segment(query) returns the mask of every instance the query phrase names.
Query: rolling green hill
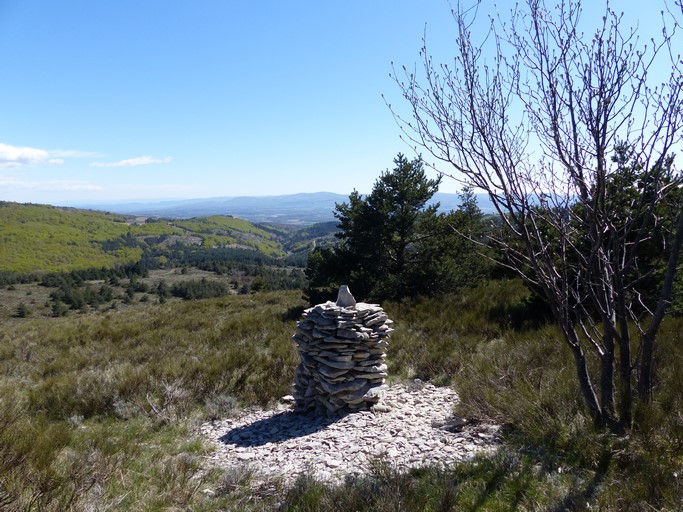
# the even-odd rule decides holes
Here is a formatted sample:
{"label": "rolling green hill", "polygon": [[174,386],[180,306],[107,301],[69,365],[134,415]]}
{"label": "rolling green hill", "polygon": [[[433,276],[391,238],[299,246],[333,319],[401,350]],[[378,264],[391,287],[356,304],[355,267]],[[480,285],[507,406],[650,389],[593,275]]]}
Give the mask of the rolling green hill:
{"label": "rolling green hill", "polygon": [[[122,246],[107,248],[104,242],[113,241],[128,233],[142,234],[147,232],[144,226],[134,226],[129,224],[125,216],[80,210],[56,208],[49,206],[2,202],[0,206],[0,270],[20,273],[61,271],[104,266],[108,267],[118,263],[130,263],[138,260],[143,253],[139,247]],[[162,226],[155,225],[153,229],[156,233]],[[170,231],[174,228],[165,225],[164,230]]]}
{"label": "rolling green hill", "polygon": [[[60,272],[135,263],[148,254],[158,254],[172,246],[189,247],[196,251],[220,249],[248,250],[262,254],[270,258],[281,258],[293,252],[304,252],[323,234],[315,230],[304,233],[267,226],[259,226],[243,219],[226,216],[213,216],[179,220],[153,219],[101,212],[43,205],[0,202],[0,271],[20,274]],[[326,227],[325,232],[332,228]]]}
{"label": "rolling green hill", "polygon": [[243,219],[232,217],[215,215],[208,217],[201,217],[184,220],[177,220],[171,221],[172,225],[182,228],[188,232],[195,233],[203,239],[203,245],[209,247],[223,247],[232,245],[237,246],[242,245],[254,248],[267,255],[276,257],[285,255],[281,243],[270,233]]}

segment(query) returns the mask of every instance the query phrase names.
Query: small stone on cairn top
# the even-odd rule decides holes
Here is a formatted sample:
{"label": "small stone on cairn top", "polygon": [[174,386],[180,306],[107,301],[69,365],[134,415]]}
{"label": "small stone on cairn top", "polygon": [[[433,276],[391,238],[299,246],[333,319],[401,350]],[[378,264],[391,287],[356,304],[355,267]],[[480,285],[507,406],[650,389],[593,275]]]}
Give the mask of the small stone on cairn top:
{"label": "small stone on cairn top", "polygon": [[339,289],[336,304],[337,306],[345,308],[351,307],[355,307],[357,303],[355,299],[351,293],[348,285],[341,285]]}
{"label": "small stone on cairn top", "polygon": [[385,361],[389,334],[394,330],[389,326],[393,323],[378,304],[357,303],[347,285],[341,285],[336,303],[329,301],[304,311],[303,318],[297,325],[293,338],[299,347],[301,359],[296,372],[293,394],[298,410],[314,409],[339,414],[369,408],[378,403],[387,388],[384,382],[387,375]]}

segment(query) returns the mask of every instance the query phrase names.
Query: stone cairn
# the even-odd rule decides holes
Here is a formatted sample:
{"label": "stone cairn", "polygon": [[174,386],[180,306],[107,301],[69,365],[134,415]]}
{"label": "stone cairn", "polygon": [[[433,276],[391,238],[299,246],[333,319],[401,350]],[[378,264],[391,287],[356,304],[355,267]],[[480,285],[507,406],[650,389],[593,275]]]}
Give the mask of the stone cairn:
{"label": "stone cairn", "polygon": [[384,363],[389,334],[394,330],[389,326],[393,323],[378,304],[356,303],[347,286],[341,285],[336,303],[329,301],[304,311],[303,318],[297,325],[293,339],[298,345],[301,357],[296,373],[293,394],[298,411],[313,409],[339,415],[358,410],[368,409],[379,402],[388,387],[384,384],[388,366]]}

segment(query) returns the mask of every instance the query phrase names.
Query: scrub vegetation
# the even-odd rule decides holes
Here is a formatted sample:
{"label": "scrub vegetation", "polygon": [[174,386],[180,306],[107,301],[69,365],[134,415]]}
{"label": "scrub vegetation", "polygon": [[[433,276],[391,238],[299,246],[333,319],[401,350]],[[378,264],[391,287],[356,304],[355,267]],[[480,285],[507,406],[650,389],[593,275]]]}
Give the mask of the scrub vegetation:
{"label": "scrub vegetation", "polygon": [[[291,486],[274,477],[264,482],[248,469],[216,470],[205,463],[212,449],[195,432],[200,422],[237,415],[243,407],[269,407],[289,392],[299,354],[290,338],[305,306],[301,288],[303,269],[252,249],[185,244],[159,245],[134,263],[31,275],[16,274],[0,291],[0,510],[299,510],[372,511],[417,510],[677,510],[683,493],[679,477],[683,468],[683,393],[677,379],[683,369],[681,298],[676,292],[657,339],[652,401],[636,401],[627,434],[615,432],[595,421],[585,404],[564,336],[540,294],[508,270],[506,256],[479,249],[500,222],[482,215],[470,193],[464,191],[460,209],[445,215],[425,207],[424,196],[400,219],[392,213],[415,180],[400,179],[421,166],[420,160],[409,162],[399,156],[396,169],[379,177],[376,196],[350,195],[350,203],[337,206],[342,228],[336,244],[329,239],[330,226],[313,227],[291,239],[294,247],[321,241],[308,260],[306,298],[334,299],[334,285],[360,278],[352,269],[363,269],[364,248],[390,257],[369,262],[381,280],[357,281],[363,294],[379,299],[396,325],[388,351],[390,381],[410,382],[416,379],[454,387],[462,398],[454,411],[472,424],[490,420],[504,425],[504,443],[497,452],[445,469],[425,467],[401,473],[380,455],[368,476],[329,486],[304,475]],[[367,235],[367,215],[391,218]],[[220,219],[195,220],[180,229],[222,225]],[[656,268],[662,261],[646,252],[642,258]],[[281,291],[273,291],[276,273],[282,277]],[[279,233],[277,228],[263,227],[265,233]],[[128,232],[120,240],[139,240]],[[402,245],[400,233],[414,241]],[[421,250],[434,255],[423,262]],[[419,288],[424,278],[434,286]],[[345,265],[333,264],[341,254]]]}
{"label": "scrub vegetation", "polygon": [[304,305],[296,290],[161,304],[139,303],[132,309],[63,318],[14,318],[3,321],[0,339],[0,506],[7,510],[273,510],[569,510],[679,509],[682,492],[679,476],[683,462],[683,395],[677,379],[683,370],[683,318],[667,317],[662,332],[654,403],[638,409],[639,427],[624,438],[595,427],[584,406],[557,327],[538,322],[527,290],[519,280],[487,280],[458,294],[385,303],[385,309],[397,322],[388,352],[389,372],[393,380],[421,379],[455,387],[462,399],[456,411],[472,422],[491,418],[505,425],[505,444],[498,453],[441,471],[428,467],[401,474],[380,457],[367,478],[350,480],[339,486],[324,485],[304,476],[289,488],[275,480],[259,485],[251,472],[206,470],[202,462],[211,449],[193,435],[193,428],[206,419],[230,417],[246,406],[267,406],[289,392],[298,356],[290,337]]}

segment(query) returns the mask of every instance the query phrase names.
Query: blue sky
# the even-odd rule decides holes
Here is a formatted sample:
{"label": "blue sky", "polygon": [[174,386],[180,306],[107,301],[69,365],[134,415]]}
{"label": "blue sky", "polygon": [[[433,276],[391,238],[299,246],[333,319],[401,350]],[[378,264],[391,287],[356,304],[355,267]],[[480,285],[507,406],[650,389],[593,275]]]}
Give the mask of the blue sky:
{"label": "blue sky", "polygon": [[[366,193],[399,151],[414,157],[414,151],[399,139],[400,132],[381,94],[396,106],[403,102],[390,76],[392,62],[412,66],[418,59],[425,24],[432,52],[447,58],[454,31],[447,0],[361,0],[333,1],[213,0],[0,0],[0,98],[0,200],[60,204],[122,200],[283,194],[299,192],[329,191],[348,194],[353,188]],[[440,190],[454,193],[458,185],[445,182]],[[639,2],[614,2],[624,9]]]}

